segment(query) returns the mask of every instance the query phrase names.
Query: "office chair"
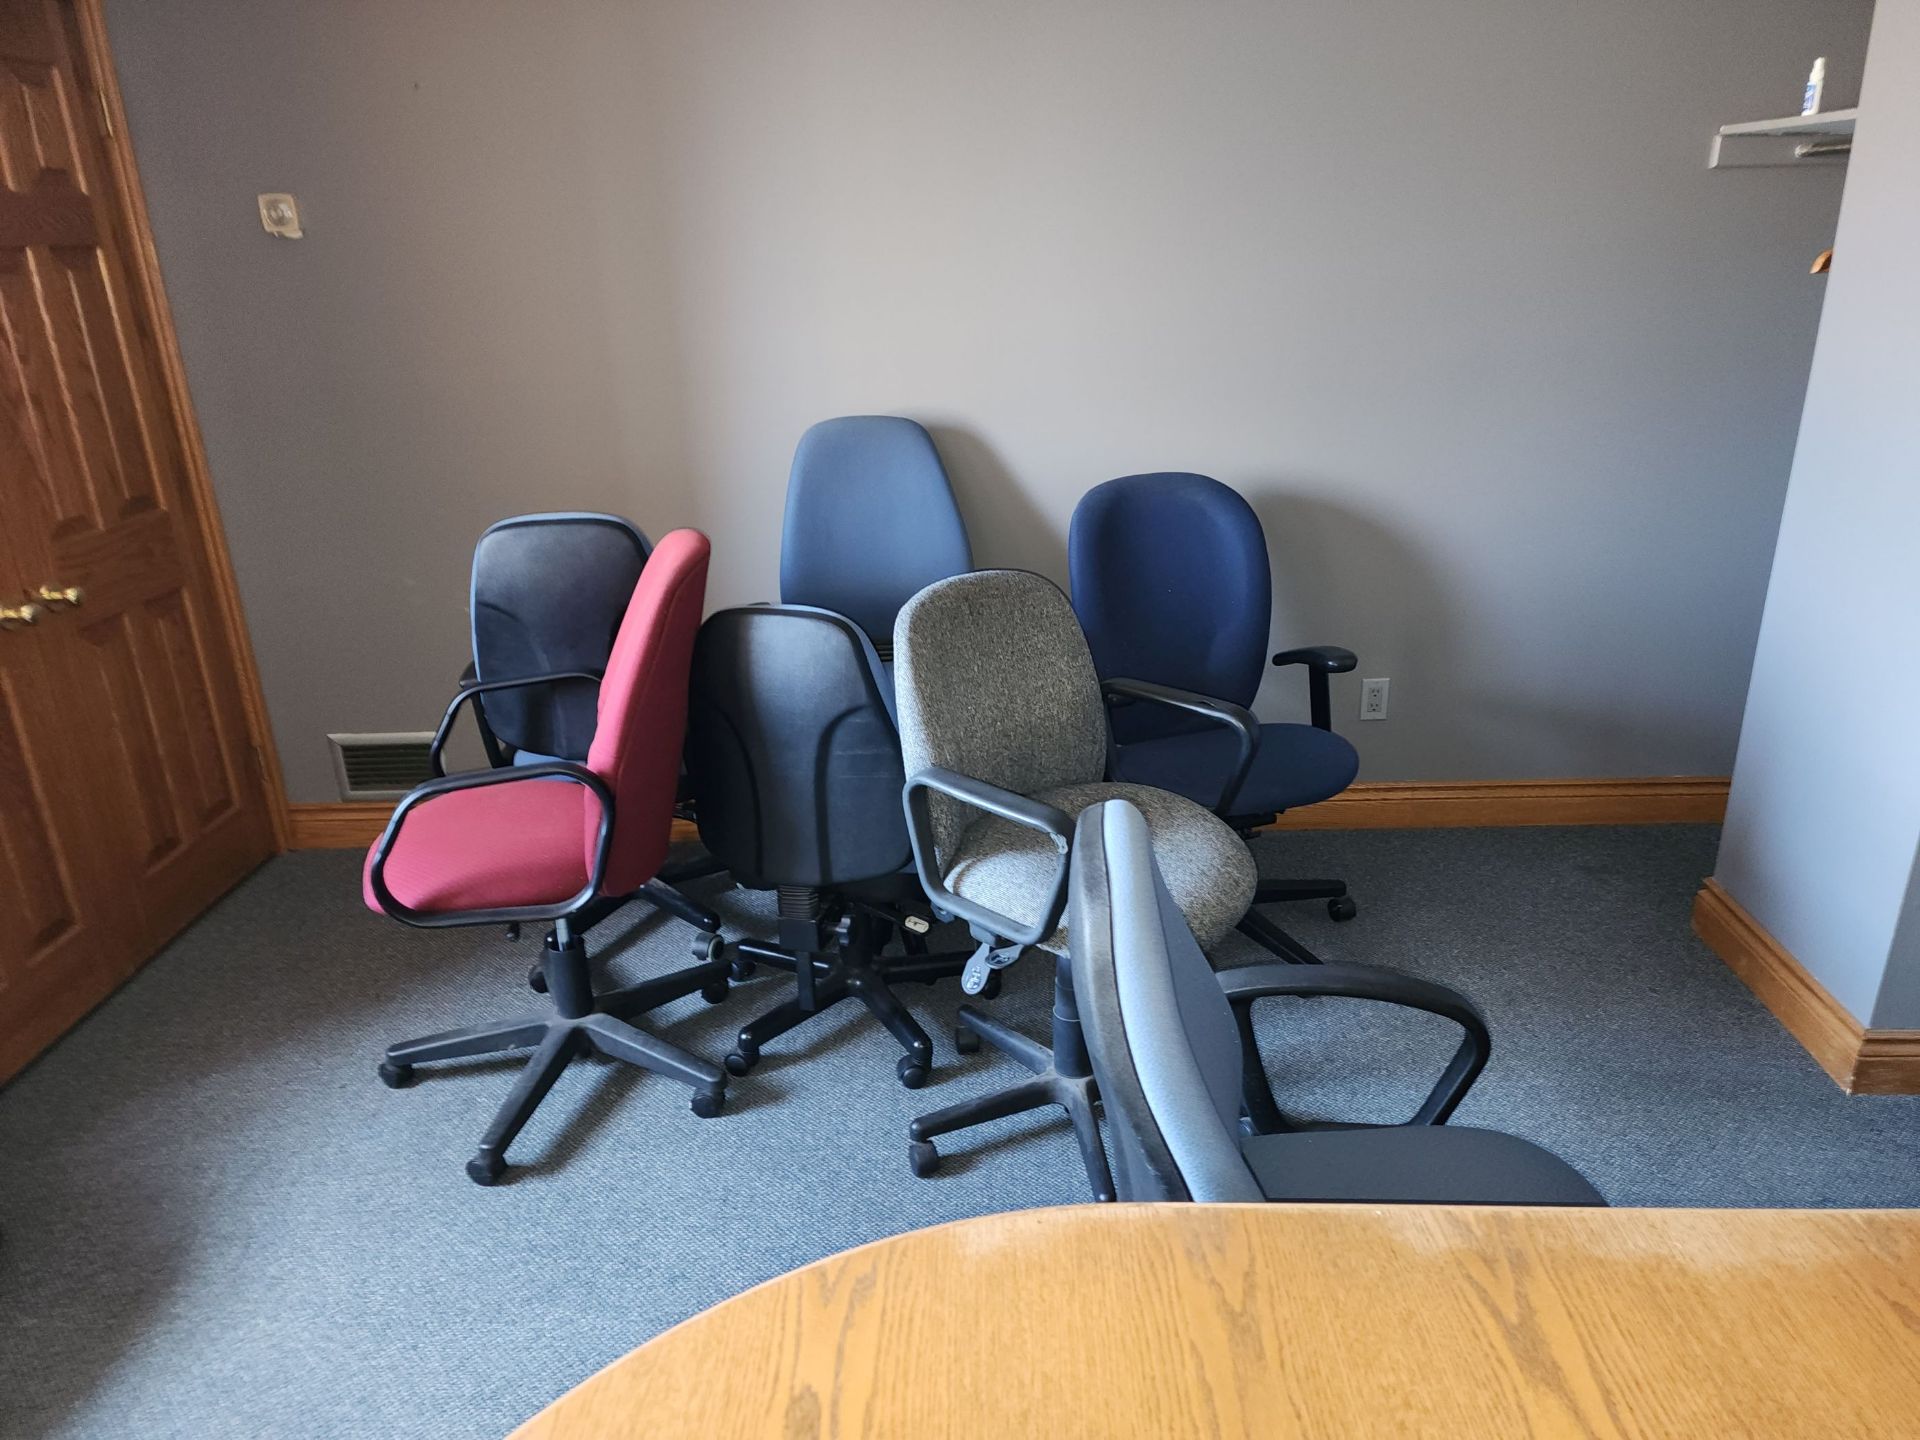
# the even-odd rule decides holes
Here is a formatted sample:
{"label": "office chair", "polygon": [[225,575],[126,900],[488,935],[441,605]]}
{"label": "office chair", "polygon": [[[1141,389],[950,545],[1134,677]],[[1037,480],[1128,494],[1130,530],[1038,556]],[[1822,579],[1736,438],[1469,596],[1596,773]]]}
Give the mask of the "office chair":
{"label": "office chair", "polygon": [[[1230,933],[1251,902],[1256,876],[1245,842],[1206,808],[1171,792],[1107,780],[1108,736],[1103,689],[1067,597],[1049,581],[1028,572],[998,570],[953,577],[930,585],[901,608],[894,630],[897,696],[910,839],[921,884],[936,911],[965,920],[980,944],[963,975],[963,991],[981,995],[991,974],[1034,945],[1057,956],[1051,1045],[1043,1045],[969,1005],[960,1010],[955,1045],[965,1053],[984,1041],[1029,1067],[1034,1077],[1012,1089],[920,1116],[909,1127],[909,1161],[916,1175],[931,1175],[939,1162],[934,1137],[1016,1113],[1058,1104],[1070,1117],[1096,1199],[1113,1194],[1094,1114],[1095,1089],[1075,1009],[1063,917],[1073,816],[1091,804],[1118,797],[1130,799],[1145,813],[1173,895],[1204,947]],[[1205,714],[1225,713],[1217,702],[1165,687],[1125,680],[1108,682],[1105,691]],[[1223,720],[1240,725],[1250,755],[1254,721],[1242,711]]]}
{"label": "office chair", "polygon": [[[461,684],[515,680],[557,672],[603,673],[631,595],[652,548],[645,534],[627,518],[592,512],[551,512],[510,517],[489,527],[475,546],[470,579],[471,658]],[[595,686],[589,682],[513,685],[473,696],[473,715],[489,764],[499,766],[586,761],[596,726]],[[717,871],[718,866],[697,863],[664,869],[637,896],[711,935],[721,927],[717,913],[679,891],[675,884]],[[544,968],[536,963],[528,980],[537,991],[544,987]]]}
{"label": "office chair", "polygon": [[[1070,590],[1099,674],[1168,684],[1247,708],[1260,685],[1270,626],[1272,584],[1265,538],[1257,513],[1237,491],[1203,475],[1172,472],[1123,477],[1100,484],[1083,496],[1072,517],[1069,540]],[[1237,770],[1240,735],[1206,715],[1121,702],[1113,714],[1115,778],[1173,791],[1212,808],[1244,835],[1289,810],[1333,797],[1352,784],[1358,769],[1357,752],[1331,728],[1328,675],[1356,668],[1352,651],[1313,645],[1273,654],[1273,665],[1307,667],[1312,724],[1260,724],[1252,762]],[[1261,880],[1254,905],[1323,898],[1333,920],[1349,920],[1357,911],[1344,883],[1336,879]],[[1248,913],[1241,930],[1274,953],[1297,962],[1317,962],[1317,957],[1255,909]]]}
{"label": "office chair", "polygon": [[[893,983],[936,980],[961,973],[967,954],[928,955],[919,935],[930,927],[916,881],[900,799],[903,776],[890,681],[865,631],[845,616],[814,607],[751,606],[718,612],[702,626],[694,654],[687,757],[698,795],[701,840],[743,887],[778,892],[778,931],[775,945],[746,940],[713,948],[739,975],[756,960],[796,974],[795,996],[743,1026],[725,1067],[737,1077],[751,1070],[766,1043],[848,997],[858,998],[904,1047],[896,1075],[910,1089],[926,1084],[933,1061],[931,1040],[891,989]],[[896,930],[907,952],[903,958],[882,955]]]}
{"label": "office chair", "polygon": [[[595,995],[583,936],[653,878],[667,853],[684,731],[690,661],[702,609],[710,546],[698,531],[676,530],[663,538],[638,579],[603,672],[555,672],[475,683],[460,692],[447,710],[430,751],[437,775],[404,798],[365,862],[362,893],[368,906],[417,927],[536,923],[550,925],[543,966],[554,1013],[452,1030],[389,1046],[378,1074],[392,1088],[408,1084],[421,1063],[532,1048],[533,1053],[467,1166],[470,1179],[487,1186],[502,1178],[507,1148],[570,1061],[589,1049],[693,1086],[692,1109],[705,1118],[719,1113],[725,1096],[725,1072],[630,1023],[633,1017],[697,990],[711,1003],[728,994],[727,966],[716,959],[626,988]],[[584,763],[557,760],[450,775],[440,773],[443,745],[463,704],[523,687],[592,684],[597,720]]]}
{"label": "office chair", "polygon": [[926,585],[973,568],[968,537],[943,466],[928,431],[912,420],[890,416],[847,416],[821,421],[805,431],[796,449],[788,484],[781,550],[781,599],[784,604],[813,606],[847,616],[869,636],[884,666],[891,663],[894,618],[905,602]]}
{"label": "office chair", "polygon": [[[1074,979],[1085,1035],[1114,1147],[1118,1198],[1127,1201],[1262,1201],[1595,1206],[1605,1201],[1575,1169],[1537,1145],[1503,1133],[1443,1125],[1486,1063],[1490,1044],[1483,1018],[1466,998],[1440,986],[1372,967],[1260,965],[1214,973],[1162,877],[1147,818],[1123,800],[1084,809],[1076,823],[1069,915]],[[1257,998],[1324,994],[1381,1001],[1445,1016],[1464,1027],[1461,1046],[1410,1124],[1383,1126],[1325,1126],[1262,1134],[1259,1116],[1279,1122],[1249,1018]]]}

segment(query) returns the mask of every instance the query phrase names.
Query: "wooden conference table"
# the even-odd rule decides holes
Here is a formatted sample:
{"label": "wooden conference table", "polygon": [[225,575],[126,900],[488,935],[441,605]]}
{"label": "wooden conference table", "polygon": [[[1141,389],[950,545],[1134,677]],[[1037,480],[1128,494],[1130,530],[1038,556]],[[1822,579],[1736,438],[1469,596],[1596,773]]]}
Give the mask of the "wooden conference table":
{"label": "wooden conference table", "polygon": [[1902,1212],[1670,1211],[1331,1206],[1107,1205],[1009,1213],[912,1232],[819,1261],[722,1303],[638,1348],[527,1422],[513,1440],[654,1440],[832,1436],[887,1440],[1245,1436],[1920,1436],[1920,1214]]}

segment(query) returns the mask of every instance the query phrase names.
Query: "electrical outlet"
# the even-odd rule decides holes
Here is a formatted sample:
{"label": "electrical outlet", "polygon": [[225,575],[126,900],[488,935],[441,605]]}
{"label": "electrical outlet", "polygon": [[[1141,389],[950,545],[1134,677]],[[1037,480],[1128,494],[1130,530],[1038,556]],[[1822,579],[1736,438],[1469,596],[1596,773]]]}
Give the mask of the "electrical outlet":
{"label": "electrical outlet", "polygon": [[1388,707],[1389,679],[1384,677],[1362,679],[1359,719],[1365,721],[1378,721],[1387,719]]}

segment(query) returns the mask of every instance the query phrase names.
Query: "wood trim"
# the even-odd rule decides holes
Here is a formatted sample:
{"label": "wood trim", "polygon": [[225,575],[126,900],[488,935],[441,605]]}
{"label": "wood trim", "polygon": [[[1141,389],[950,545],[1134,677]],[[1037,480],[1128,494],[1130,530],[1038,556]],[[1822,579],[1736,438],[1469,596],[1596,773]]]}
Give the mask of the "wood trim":
{"label": "wood trim", "polygon": [[293,802],[288,804],[288,848],[295,850],[312,849],[364,849],[380,836],[393,812],[394,804],[389,802],[342,802],[320,803]]}
{"label": "wood trim", "polygon": [[1920,1094],[1920,1030],[1867,1030],[1863,1036],[1855,1064],[1850,1093],[1874,1095],[1903,1095]]}
{"label": "wood trim", "polygon": [[[1383,782],[1356,785],[1336,798],[1281,816],[1271,829],[1316,830],[1614,824],[1718,823],[1723,817],[1728,785],[1725,777],[1652,777],[1648,778],[1539,781]],[[288,848],[345,848],[370,845],[383,829],[393,806],[385,802],[325,803],[291,803]],[[698,839],[691,823],[675,822],[674,842]]]}
{"label": "wood trim", "polygon": [[1718,823],[1723,820],[1729,784],[1728,777],[1674,776],[1588,779],[1358,783],[1337,797],[1280,816],[1271,829],[1320,830],[1615,824]]}
{"label": "wood trim", "polygon": [[276,849],[285,850],[293,844],[288,802],[275,741],[200,430],[187,381],[183,357],[166,293],[103,13],[103,0],[74,0],[92,79],[106,112],[108,153],[132,239],[133,282],[141,288],[145,314],[153,322],[154,338],[187,475],[195,526],[202,539],[215,606],[228,636],[263,804],[268,808]]}
{"label": "wood trim", "polygon": [[1692,914],[1693,929],[1838,1084],[1850,1094],[1920,1094],[1920,1030],[1870,1030],[1857,1019],[1715,880],[1708,878],[1697,895]]}
{"label": "wood trim", "polygon": [[[293,802],[289,805],[289,849],[364,849],[379,838],[394,810],[392,801],[315,803]],[[699,838],[692,822],[674,820],[671,836],[673,843],[692,842]]]}

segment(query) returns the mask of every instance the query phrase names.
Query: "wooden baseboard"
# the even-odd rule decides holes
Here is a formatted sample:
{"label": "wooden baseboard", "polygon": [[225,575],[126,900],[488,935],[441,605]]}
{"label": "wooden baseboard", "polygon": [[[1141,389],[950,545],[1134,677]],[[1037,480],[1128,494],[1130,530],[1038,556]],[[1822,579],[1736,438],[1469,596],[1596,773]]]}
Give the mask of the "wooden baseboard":
{"label": "wooden baseboard", "polygon": [[1546,780],[1418,782],[1361,782],[1332,799],[1281,816],[1272,828],[1287,830],[1319,830],[1687,823],[1719,823],[1724,816],[1729,780],[1725,777],[1655,777]]}
{"label": "wooden baseboard", "polygon": [[1851,1094],[1920,1094],[1920,1030],[1872,1030],[1861,1023],[1711,877],[1697,894],[1693,910],[1693,929],[1842,1088]]}
{"label": "wooden baseboard", "polygon": [[[294,802],[289,805],[290,849],[363,849],[371,845],[382,833],[394,809],[392,802],[336,802],[326,803]],[[671,837],[675,843],[698,840],[697,832],[690,822],[675,820]]]}
{"label": "wooden baseboard", "polygon": [[[1379,782],[1358,784],[1331,800],[1281,816],[1272,828],[1290,830],[1692,823],[1717,823],[1723,818],[1728,787],[1726,777],[1649,777],[1645,778],[1453,782]],[[382,832],[393,806],[387,802],[295,803],[289,805],[290,848],[352,848],[368,846]],[[676,821],[675,842],[696,838],[691,825]]]}
{"label": "wooden baseboard", "polygon": [[381,834],[395,807],[391,802],[290,802],[288,806],[288,843],[290,849],[347,849],[367,847]]}

